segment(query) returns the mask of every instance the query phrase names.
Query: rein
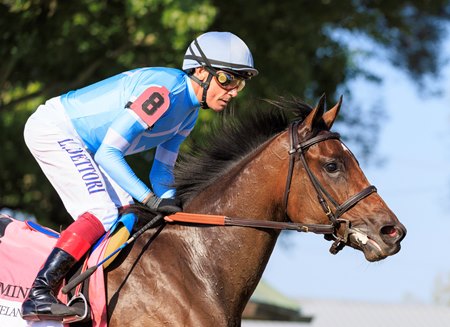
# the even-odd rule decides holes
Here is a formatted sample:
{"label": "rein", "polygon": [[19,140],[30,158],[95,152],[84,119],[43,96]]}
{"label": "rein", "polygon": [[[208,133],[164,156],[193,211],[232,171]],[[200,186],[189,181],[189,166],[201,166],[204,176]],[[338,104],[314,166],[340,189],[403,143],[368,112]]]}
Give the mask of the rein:
{"label": "rein", "polygon": [[[338,203],[321,184],[311,170],[305,158],[305,153],[309,147],[316,144],[331,139],[335,139],[341,142],[339,133],[334,133],[320,134],[302,142],[299,141],[297,131],[300,121],[293,121],[289,127],[289,132],[290,148],[288,152],[290,157],[289,160],[289,165],[283,202],[283,206],[286,217],[290,219],[287,213],[287,208],[295,161],[297,154],[316,192],[319,203],[330,222],[330,225],[318,225],[330,228],[332,231],[330,234],[335,238],[332,246],[329,251],[334,254],[338,253],[346,244],[351,230],[351,225],[349,220],[339,218],[356,204],[371,194],[377,191],[376,187],[372,185],[368,186],[358,193],[352,196],[343,203],[339,205]],[[339,236],[337,232],[342,224],[346,225],[343,236]],[[335,211],[332,211],[326,199],[334,205]]]}
{"label": "rein", "polygon": [[288,230],[292,230],[300,232],[310,232],[318,234],[331,234],[335,231],[333,225],[313,224],[304,224],[289,222],[285,222],[265,221],[243,218],[231,217],[219,215],[203,214],[180,212],[176,213],[166,217],[166,221],[171,222],[186,223],[191,224],[193,223],[210,225],[233,226],[273,229]]}

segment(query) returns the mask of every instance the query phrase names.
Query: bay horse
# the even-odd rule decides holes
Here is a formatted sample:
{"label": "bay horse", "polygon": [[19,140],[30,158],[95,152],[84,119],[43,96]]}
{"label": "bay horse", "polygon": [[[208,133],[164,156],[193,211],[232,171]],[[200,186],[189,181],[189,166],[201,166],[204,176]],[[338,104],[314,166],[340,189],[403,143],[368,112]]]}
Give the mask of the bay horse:
{"label": "bay horse", "polygon": [[[273,101],[269,111],[254,110],[245,120],[226,116],[215,137],[195,153],[182,157],[174,170],[178,197],[182,199],[185,212],[243,217],[258,222],[270,221],[304,224],[305,230],[323,227],[328,240],[333,240],[334,254],[345,245],[362,251],[367,261],[378,261],[398,252],[406,230],[366,178],[353,154],[341,141],[338,134],[330,131],[341,107],[342,99],[332,108],[325,112],[325,100],[323,95],[315,109],[296,99]],[[243,309],[259,282],[280,233],[279,229],[235,226],[231,227],[166,223],[157,230],[149,230],[136,240],[122,264],[107,269],[106,276],[109,326],[205,326],[240,326]],[[148,215],[144,210],[134,207],[140,217]],[[295,114],[295,120],[290,123],[289,114]]]}

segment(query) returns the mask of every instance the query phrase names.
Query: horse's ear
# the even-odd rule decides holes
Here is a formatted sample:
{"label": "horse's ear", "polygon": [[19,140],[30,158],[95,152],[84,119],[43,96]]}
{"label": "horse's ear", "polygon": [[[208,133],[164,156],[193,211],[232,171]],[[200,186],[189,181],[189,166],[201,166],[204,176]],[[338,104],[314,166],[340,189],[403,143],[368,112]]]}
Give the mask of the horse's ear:
{"label": "horse's ear", "polygon": [[328,130],[330,130],[339,113],[343,98],[343,96],[341,95],[337,104],[332,108],[326,112],[323,116],[323,121],[324,121],[328,128]]}
{"label": "horse's ear", "polygon": [[308,133],[312,131],[317,124],[322,120],[322,117],[324,113],[326,104],[325,105],[325,100],[326,98],[324,93],[319,100],[318,104],[317,105],[308,115],[304,120],[303,124],[300,126],[303,132],[299,134],[304,136]]}
{"label": "horse's ear", "polygon": [[[322,116],[323,114],[326,110],[326,96],[324,93],[320,98],[318,103],[315,109]],[[320,118],[316,118],[317,122],[321,119]]]}

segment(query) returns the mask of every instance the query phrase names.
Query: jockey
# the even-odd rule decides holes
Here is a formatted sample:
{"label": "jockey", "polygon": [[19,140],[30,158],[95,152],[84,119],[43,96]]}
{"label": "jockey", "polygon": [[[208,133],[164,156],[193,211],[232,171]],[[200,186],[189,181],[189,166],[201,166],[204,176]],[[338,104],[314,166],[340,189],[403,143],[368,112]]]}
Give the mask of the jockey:
{"label": "jockey", "polygon": [[[54,248],[39,272],[26,299],[22,305],[22,318],[28,320],[60,320],[75,313],[57,300],[57,293],[63,279],[70,269],[113,224],[118,217],[118,208],[139,201],[155,211],[168,215],[182,210],[173,188],[173,169],[180,145],[192,130],[197,119],[199,108],[209,108],[217,112],[224,110],[228,104],[244,87],[246,81],[257,74],[250,50],[240,38],[230,32],[208,32],[198,37],[189,45],[184,58],[182,70],[171,68],[139,68],[122,73],[91,85],[48,100],[31,115],[26,124],[24,134],[26,144],[64,203],[66,209],[75,221],[62,232]],[[154,162],[149,175],[152,190],[137,177],[124,158],[128,155],[145,151],[156,147]]]}

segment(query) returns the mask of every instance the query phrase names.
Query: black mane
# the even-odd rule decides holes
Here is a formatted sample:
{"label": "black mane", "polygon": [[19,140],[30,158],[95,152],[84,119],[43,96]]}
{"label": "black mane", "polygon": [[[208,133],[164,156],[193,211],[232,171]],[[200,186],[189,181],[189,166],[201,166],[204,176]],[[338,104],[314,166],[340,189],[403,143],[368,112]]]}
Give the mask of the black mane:
{"label": "black mane", "polygon": [[175,186],[177,190],[177,196],[184,202],[190,199],[224,173],[227,169],[250,153],[271,137],[285,130],[292,119],[303,120],[312,109],[308,104],[294,98],[289,100],[283,99],[276,101],[267,101],[268,105],[262,107],[236,111],[234,114],[224,113],[214,127],[212,135],[203,145],[195,147],[191,153],[181,155],[180,159],[174,169],[175,181]]}

